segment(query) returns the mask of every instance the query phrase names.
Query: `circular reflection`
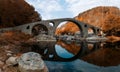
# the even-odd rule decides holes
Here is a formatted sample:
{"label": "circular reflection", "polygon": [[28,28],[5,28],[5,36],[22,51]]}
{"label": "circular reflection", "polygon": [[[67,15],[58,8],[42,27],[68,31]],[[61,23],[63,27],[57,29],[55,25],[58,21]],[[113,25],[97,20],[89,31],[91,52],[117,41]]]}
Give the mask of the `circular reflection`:
{"label": "circular reflection", "polygon": [[58,56],[62,57],[63,58],[71,58],[75,55],[69,52],[64,48],[63,48],[59,45],[56,44],[55,46],[55,50]]}

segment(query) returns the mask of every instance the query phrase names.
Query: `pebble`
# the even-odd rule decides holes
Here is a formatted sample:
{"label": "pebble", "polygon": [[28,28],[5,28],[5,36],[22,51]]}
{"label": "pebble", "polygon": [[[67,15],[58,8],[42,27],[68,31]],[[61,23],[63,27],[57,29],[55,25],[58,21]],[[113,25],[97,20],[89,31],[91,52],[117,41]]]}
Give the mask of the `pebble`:
{"label": "pebble", "polygon": [[8,51],[8,50],[5,52],[10,53],[14,53],[12,51]]}
{"label": "pebble", "polygon": [[1,68],[0,67],[0,72],[3,72]]}
{"label": "pebble", "polygon": [[7,53],[7,56],[12,56],[12,54],[11,53]]}
{"label": "pebble", "polygon": [[0,68],[3,67],[4,63],[5,62],[0,61]]}
{"label": "pebble", "polygon": [[10,57],[6,60],[6,64],[9,65],[13,65],[17,64],[17,58],[19,57]]}

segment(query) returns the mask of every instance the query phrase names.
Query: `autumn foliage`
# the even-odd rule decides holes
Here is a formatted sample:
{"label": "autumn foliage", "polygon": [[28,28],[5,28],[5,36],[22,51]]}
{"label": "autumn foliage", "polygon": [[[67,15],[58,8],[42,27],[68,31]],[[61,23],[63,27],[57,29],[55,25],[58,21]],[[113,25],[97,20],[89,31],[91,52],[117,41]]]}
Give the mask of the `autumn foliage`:
{"label": "autumn foliage", "polygon": [[[75,17],[75,19],[88,24],[98,27],[102,29],[104,33],[106,33],[107,36],[115,35],[116,36],[120,36],[120,9],[116,7],[111,7],[107,6],[105,7],[99,6],[101,7],[97,7],[84,12],[79,14],[79,15]],[[57,34],[59,34],[63,33],[67,31],[68,32],[75,32],[79,30],[79,29],[75,24],[68,22],[70,23],[68,23],[64,25],[60,28],[57,30],[56,31]]]}
{"label": "autumn foliage", "polygon": [[23,24],[37,21],[41,20],[40,16],[39,15],[34,9],[33,7],[28,4],[28,3],[23,0],[0,0],[0,28],[7,27],[15,26]]}

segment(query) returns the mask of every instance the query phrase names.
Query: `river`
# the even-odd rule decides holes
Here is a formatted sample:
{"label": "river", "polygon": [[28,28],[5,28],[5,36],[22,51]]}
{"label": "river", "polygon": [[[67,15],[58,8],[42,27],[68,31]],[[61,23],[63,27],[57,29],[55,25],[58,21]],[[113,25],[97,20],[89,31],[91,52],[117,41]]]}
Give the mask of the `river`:
{"label": "river", "polygon": [[111,43],[109,42],[84,42],[86,41],[78,42],[67,42],[61,41],[53,42],[55,41],[50,41],[48,42],[39,42],[38,45],[34,45],[31,50],[35,52],[37,52],[41,54],[49,70],[49,72],[120,72],[120,42]]}

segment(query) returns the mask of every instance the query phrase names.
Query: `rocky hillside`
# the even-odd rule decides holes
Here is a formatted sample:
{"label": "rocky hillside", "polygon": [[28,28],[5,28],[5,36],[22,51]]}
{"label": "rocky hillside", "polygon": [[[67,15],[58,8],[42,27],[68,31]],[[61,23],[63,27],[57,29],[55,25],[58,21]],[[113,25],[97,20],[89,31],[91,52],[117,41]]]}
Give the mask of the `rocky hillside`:
{"label": "rocky hillside", "polygon": [[[120,41],[120,9],[116,7],[98,7],[94,8],[79,14],[79,15],[75,17],[75,19],[81,21],[85,23],[90,24],[97,27],[101,28],[106,35],[108,39],[109,37],[108,43],[102,45],[102,48],[99,49],[87,55],[82,57],[81,59],[90,63],[101,66],[115,66],[120,64],[120,60],[119,62],[120,56],[120,45],[119,47]],[[74,24],[70,22],[69,22],[65,24],[56,30],[56,34],[63,34],[68,32],[73,33],[79,30],[79,28]],[[72,53],[75,54],[75,51],[77,51],[77,49],[73,50],[71,50],[72,46],[68,45],[65,46],[65,45],[61,43],[59,43],[63,48],[65,47],[66,49],[67,50]]]}
{"label": "rocky hillside", "polygon": [[37,21],[41,20],[41,19],[39,15],[34,9],[33,7],[28,4],[28,3],[23,0],[0,0],[0,28],[3,27],[7,27],[19,25],[23,24]]}
{"label": "rocky hillside", "polygon": [[[41,19],[39,15],[34,9],[34,8],[27,3],[23,0],[0,0],[0,28],[7,27],[11,27],[23,24],[37,21],[41,21]],[[28,49],[32,46],[30,46],[26,44],[25,44],[31,37],[32,36],[23,33],[19,31],[6,31],[8,32],[4,32],[0,33],[0,72],[19,72],[17,67],[19,66],[8,66],[7,62],[9,58],[14,56],[16,57],[21,55],[20,51],[27,51],[24,49]],[[24,44],[26,45],[21,45]]]}
{"label": "rocky hillside", "polygon": [[[97,7],[95,8],[94,8],[79,14],[79,15],[75,17],[75,19],[81,21],[85,23],[87,23],[100,28],[104,31],[104,34],[105,32],[107,36],[113,36],[111,35],[118,36],[119,38],[120,34],[120,9],[116,7]],[[66,32],[75,32],[79,30],[77,26],[74,24],[69,22],[69,23],[66,24],[61,27],[62,28],[57,29],[56,34],[60,34]]]}

